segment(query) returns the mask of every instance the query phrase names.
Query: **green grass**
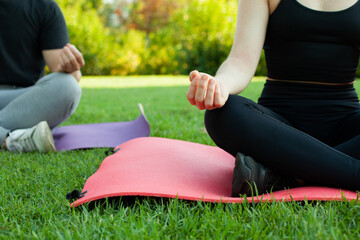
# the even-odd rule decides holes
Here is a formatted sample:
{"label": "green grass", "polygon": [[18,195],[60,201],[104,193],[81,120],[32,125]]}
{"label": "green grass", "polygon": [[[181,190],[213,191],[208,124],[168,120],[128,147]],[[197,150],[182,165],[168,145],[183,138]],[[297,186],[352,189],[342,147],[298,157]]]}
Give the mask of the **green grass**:
{"label": "green grass", "polygon": [[[0,239],[150,239],[318,239],[358,239],[360,235],[360,205],[356,202],[325,202],[245,204],[214,204],[198,202],[190,202],[171,199],[138,199],[129,204],[124,201],[99,205],[92,209],[88,206],[71,209],[64,195],[74,189],[82,189],[86,179],[97,170],[105,156],[103,148],[94,150],[77,151],[48,154],[14,154],[6,152],[0,152],[0,179],[1,183],[0,214]],[[204,131],[203,120],[203,112],[188,104],[185,96],[188,84],[186,77],[152,77],[104,78],[86,78],[82,81],[83,97],[77,112],[63,125],[85,123],[134,120],[140,114],[136,103],[142,103],[151,126],[151,136],[179,139],[211,145],[215,145]],[[252,83],[243,95],[256,101],[263,85],[263,79],[259,78]]]}

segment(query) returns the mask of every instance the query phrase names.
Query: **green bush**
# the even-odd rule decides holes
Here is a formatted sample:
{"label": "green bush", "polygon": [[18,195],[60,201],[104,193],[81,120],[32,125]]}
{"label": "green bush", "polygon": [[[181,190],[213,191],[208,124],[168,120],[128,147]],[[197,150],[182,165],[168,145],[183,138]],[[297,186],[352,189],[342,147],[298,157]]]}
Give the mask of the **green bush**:
{"label": "green bush", "polygon": [[116,56],[112,59],[108,59],[107,55],[110,51],[117,50],[112,37],[101,21],[96,10],[91,8],[89,9],[83,9],[84,2],[79,1],[70,3],[63,0],[57,0],[62,10],[67,23],[71,42],[73,44],[81,51],[85,59],[86,65],[82,70],[84,75],[105,75],[110,73],[107,62],[114,60],[118,57]]}
{"label": "green bush", "polygon": [[217,0],[208,0],[204,1],[190,0],[188,4],[181,8],[173,18],[171,29],[173,33],[180,40],[175,42],[177,51],[176,59],[179,63],[179,72],[183,73],[187,73],[194,69],[212,74],[215,74],[217,69],[226,58],[231,48],[236,22],[236,11],[237,1]]}
{"label": "green bush", "polygon": [[[161,24],[157,27],[149,28],[153,31],[145,31],[144,27],[136,29],[142,16],[129,17],[129,20],[136,19],[137,23],[128,22],[115,28],[106,27],[105,23],[110,19],[109,14],[113,13],[117,8],[112,9],[107,5],[106,11],[101,11],[105,6],[101,0],[80,0],[76,1],[64,0],[56,0],[62,9],[68,25],[71,42],[77,46],[84,56],[87,65],[83,68],[84,75],[125,75],[134,74],[138,75],[161,74],[187,74],[194,69],[211,74],[215,74],[218,68],[228,55],[232,45],[236,24],[237,0],[178,0],[174,6],[170,16],[166,20],[166,24]],[[255,75],[266,75],[267,71],[264,54],[262,55]],[[107,13],[107,16],[100,16],[99,12]],[[154,0],[138,0],[137,3],[143,1],[156,1]],[[360,68],[357,72],[357,76],[360,77]],[[132,14],[140,14],[137,10]],[[131,5],[126,7],[131,10]]]}
{"label": "green bush", "polygon": [[191,70],[196,69],[214,74],[221,63],[226,57],[231,47],[236,17],[236,0],[212,0],[198,1],[194,0],[178,2],[178,7],[170,17],[167,25],[150,33],[134,29],[128,29],[123,26],[117,29],[110,29],[104,26],[104,23],[99,16],[97,9],[93,8],[94,5],[99,6],[92,1],[82,0],[75,2],[67,0],[56,0],[62,9],[68,25],[71,42],[76,45],[83,54],[86,62],[83,72],[86,75],[117,75],[140,74],[186,74]]}

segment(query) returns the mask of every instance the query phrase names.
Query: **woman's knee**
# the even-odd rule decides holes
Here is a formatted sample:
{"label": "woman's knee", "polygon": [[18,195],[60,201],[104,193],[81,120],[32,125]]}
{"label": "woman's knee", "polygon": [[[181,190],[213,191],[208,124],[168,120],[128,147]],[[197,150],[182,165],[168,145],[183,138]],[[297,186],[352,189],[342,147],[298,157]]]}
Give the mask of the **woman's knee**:
{"label": "woman's knee", "polygon": [[205,124],[206,128],[215,129],[223,127],[232,127],[228,125],[236,124],[237,125],[241,124],[241,125],[245,124],[246,125],[249,121],[249,109],[251,112],[251,103],[252,101],[248,99],[241,96],[234,95],[230,95],[228,100],[225,105],[221,108],[216,109],[212,110],[207,110],[205,114]]}
{"label": "woman's knee", "polygon": [[207,110],[205,114],[205,125],[208,132],[211,138],[219,145],[217,142],[222,142],[226,139],[233,138],[233,135],[240,134],[244,136],[251,134],[251,129],[253,129],[254,122],[253,120],[255,112],[253,106],[251,105],[256,104],[250,100],[240,96],[231,95],[228,100],[226,104],[221,108],[212,110]]}

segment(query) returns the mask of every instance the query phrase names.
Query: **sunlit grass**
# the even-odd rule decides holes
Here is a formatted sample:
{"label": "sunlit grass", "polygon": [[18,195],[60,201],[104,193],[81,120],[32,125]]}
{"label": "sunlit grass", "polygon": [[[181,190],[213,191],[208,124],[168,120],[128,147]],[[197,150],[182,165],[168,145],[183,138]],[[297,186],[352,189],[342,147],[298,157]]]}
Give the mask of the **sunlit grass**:
{"label": "sunlit grass", "polygon": [[185,76],[157,76],[135,77],[137,76],[119,77],[97,76],[95,77],[85,77],[81,82],[81,86],[85,88],[124,88],[147,87],[161,87],[180,86],[184,86],[188,85],[189,79]]}
{"label": "sunlit grass", "polygon": [[[124,88],[147,87],[160,87],[181,86],[189,86],[189,80],[187,76],[129,76],[123,77],[101,76],[93,76],[91,77],[84,77],[81,82],[81,86],[84,88]],[[256,82],[261,82],[265,81],[265,77],[256,77],[251,81]]]}

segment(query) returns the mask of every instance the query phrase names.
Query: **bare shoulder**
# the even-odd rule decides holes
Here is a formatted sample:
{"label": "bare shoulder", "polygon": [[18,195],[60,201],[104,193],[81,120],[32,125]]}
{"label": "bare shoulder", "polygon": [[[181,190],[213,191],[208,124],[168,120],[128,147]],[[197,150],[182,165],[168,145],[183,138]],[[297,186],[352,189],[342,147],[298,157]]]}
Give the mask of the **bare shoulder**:
{"label": "bare shoulder", "polygon": [[279,4],[280,4],[281,0],[266,0],[268,1],[269,9],[269,13],[270,15],[275,11]]}

